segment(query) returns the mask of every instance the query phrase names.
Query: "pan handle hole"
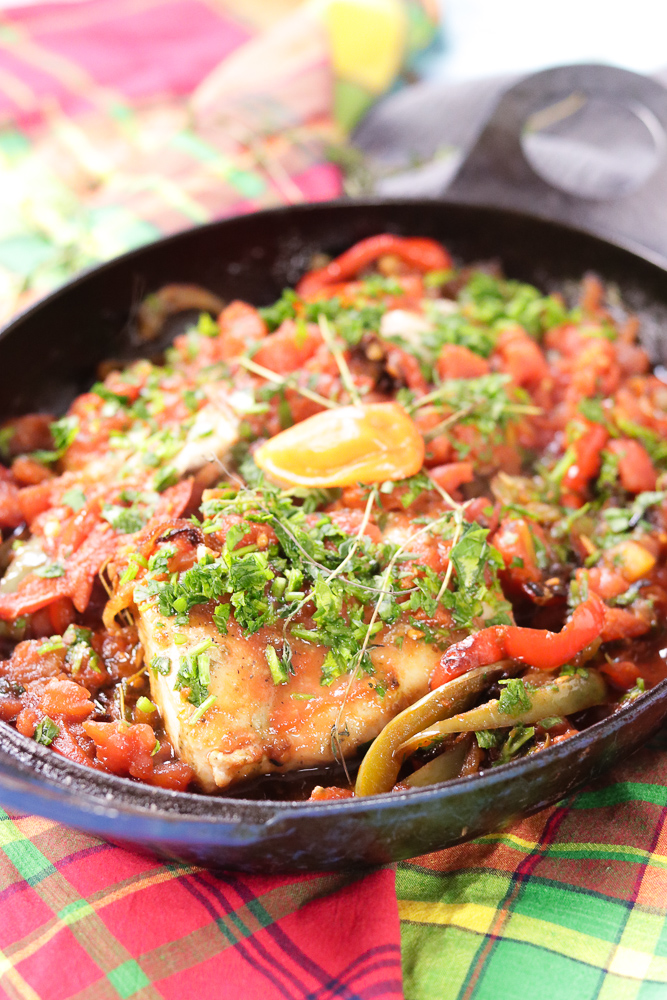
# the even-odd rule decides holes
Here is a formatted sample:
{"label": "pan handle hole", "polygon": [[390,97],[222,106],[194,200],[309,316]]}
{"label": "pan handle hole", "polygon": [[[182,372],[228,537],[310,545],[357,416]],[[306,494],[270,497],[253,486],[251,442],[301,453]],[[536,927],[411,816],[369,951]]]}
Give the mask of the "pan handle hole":
{"label": "pan handle hole", "polygon": [[534,170],[548,183],[570,194],[589,199],[602,200],[623,198],[639,189],[656,170],[663,156],[667,142],[663,126],[653,112],[638,103],[622,103],[579,92],[574,92],[532,113],[524,124],[521,139],[524,155]]}

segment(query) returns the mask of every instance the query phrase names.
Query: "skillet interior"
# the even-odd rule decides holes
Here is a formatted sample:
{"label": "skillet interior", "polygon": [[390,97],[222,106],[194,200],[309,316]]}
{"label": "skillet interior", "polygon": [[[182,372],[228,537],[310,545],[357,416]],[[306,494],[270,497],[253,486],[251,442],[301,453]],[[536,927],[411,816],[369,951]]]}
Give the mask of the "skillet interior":
{"label": "skillet interior", "polygon": [[[117,259],[82,276],[18,318],[0,334],[0,416],[40,409],[60,410],[93,380],[95,365],[104,358],[140,355],[131,326],[132,310],[145,294],[171,281],[199,283],[227,299],[242,298],[259,305],[270,303],[306,269],[311,253],[323,250],[336,253],[362,237],[382,231],[435,236],[464,261],[500,257],[507,275],[553,289],[591,269],[618,286],[625,301],[642,316],[645,340],[656,364],[667,361],[667,271],[655,261],[573,229],[507,211],[427,201],[368,201],[282,209],[233,219],[183,233]],[[434,850],[491,830],[525,812],[544,807],[641,745],[667,716],[667,680],[623,712],[538,755],[442,787],[363,799],[317,804],[243,800],[164,791],[88,770],[25,738],[6,725],[0,725],[0,799],[9,806],[50,816],[107,837],[186,861],[265,872],[336,868],[382,863]]]}

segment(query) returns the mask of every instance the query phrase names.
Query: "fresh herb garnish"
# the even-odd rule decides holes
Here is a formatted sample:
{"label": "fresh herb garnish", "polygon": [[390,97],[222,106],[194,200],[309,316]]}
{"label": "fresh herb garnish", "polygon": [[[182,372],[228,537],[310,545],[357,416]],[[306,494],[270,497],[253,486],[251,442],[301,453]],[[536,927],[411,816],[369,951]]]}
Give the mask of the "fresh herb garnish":
{"label": "fresh herb garnish", "polygon": [[496,765],[507,763],[534,737],[535,729],[533,726],[528,726],[518,725],[511,730],[503,746],[499,758],[493,763]]}
{"label": "fresh herb garnish", "polygon": [[39,577],[48,579],[53,578],[58,578],[64,576],[66,571],[65,567],[59,562],[55,561],[41,566],[33,570],[34,575]]}
{"label": "fresh herb garnish", "polygon": [[60,728],[46,715],[37,725],[32,738],[37,742],[45,746],[50,746],[60,733]]}
{"label": "fresh herb garnish", "polygon": [[77,435],[79,427],[78,419],[74,416],[66,416],[50,424],[50,431],[54,446],[53,450],[38,450],[31,453],[31,457],[36,461],[45,464],[52,464],[60,459],[73,442]]}
{"label": "fresh herb garnish", "polygon": [[528,690],[523,679],[519,678],[511,678],[499,681],[499,683],[503,688],[498,703],[498,708],[500,712],[512,716],[517,716],[530,709],[532,704],[530,698]]}
{"label": "fresh herb garnish", "polygon": [[80,487],[75,486],[63,494],[62,498],[62,502],[71,508],[74,513],[76,513],[86,505],[87,499],[83,491]]}
{"label": "fresh herb garnish", "polygon": [[102,516],[114,529],[118,534],[128,534],[140,531],[146,525],[147,516],[134,506],[128,508],[115,504],[104,504],[102,511]]}

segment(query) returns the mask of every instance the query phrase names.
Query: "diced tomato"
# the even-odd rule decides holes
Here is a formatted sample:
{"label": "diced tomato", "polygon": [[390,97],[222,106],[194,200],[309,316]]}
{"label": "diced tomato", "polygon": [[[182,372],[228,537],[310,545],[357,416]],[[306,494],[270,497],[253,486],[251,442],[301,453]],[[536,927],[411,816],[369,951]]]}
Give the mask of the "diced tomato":
{"label": "diced tomato", "polygon": [[[333,523],[343,531],[351,535],[356,535],[360,529],[364,516],[363,511],[354,509],[342,509],[331,511],[329,515]],[[364,535],[377,544],[381,543],[382,539],[382,534],[379,528],[370,520],[364,528]],[[321,515],[315,514],[310,518],[313,523],[319,519]]]}
{"label": "diced tomato", "polygon": [[472,482],[474,478],[474,467],[472,463],[468,462],[452,462],[432,467],[429,471],[429,475],[442,489],[451,494],[458,490],[460,486],[466,483]]}
{"label": "diced tomato", "polygon": [[328,787],[316,786],[313,790],[310,796],[310,801],[333,801],[347,799],[353,797],[355,793],[351,789],[332,786]]}
{"label": "diced tomato", "polygon": [[44,465],[28,456],[19,456],[13,461],[11,470],[15,480],[21,486],[31,486],[44,482],[53,478],[53,473]]}
{"label": "diced tomato", "polygon": [[573,442],[572,446],[575,456],[574,462],[568,468],[563,478],[562,487],[565,492],[581,493],[585,490],[590,480],[598,473],[601,463],[601,453],[607,442],[609,436],[607,431],[601,424],[588,424],[584,433]]}
{"label": "diced tomato", "polygon": [[59,733],[51,745],[51,749],[67,758],[85,766],[95,767],[96,763],[87,753],[77,738],[77,731],[81,732],[79,724],[74,724],[59,718],[58,723]]}
{"label": "diced tomato", "polygon": [[39,640],[27,640],[18,643],[14,649],[9,660],[0,664],[0,674],[24,686],[35,680],[55,676],[62,672],[66,652],[64,647],[44,652],[40,651],[44,643]]}
{"label": "diced tomato", "polygon": [[607,446],[607,450],[618,457],[618,468],[621,485],[629,492],[636,494],[642,492],[656,490],[657,474],[650,457],[644,446],[637,440],[625,438],[612,439]]}
{"label": "diced tomato", "polygon": [[177,760],[170,760],[154,765],[153,774],[148,779],[151,785],[177,791],[185,791],[195,776],[193,769],[183,761]]}
{"label": "diced tomato", "polygon": [[437,363],[438,373],[442,379],[476,378],[485,375],[490,371],[490,367],[486,359],[461,345],[447,344],[442,347]]}
{"label": "diced tomato", "polygon": [[323,342],[319,328],[313,324],[299,324],[292,320],[285,320],[277,330],[266,338],[253,356],[253,360],[258,364],[278,374],[286,375],[298,370],[311,358]]}
{"label": "diced tomato", "polygon": [[600,672],[604,674],[609,680],[613,686],[622,691],[627,691],[634,687],[640,675],[640,671],[636,665],[630,661],[626,660],[618,661],[611,661],[605,660],[599,666]]}
{"label": "diced tomato", "polygon": [[108,723],[89,720],[82,725],[86,733],[95,743],[97,748],[96,757],[112,773],[150,781],[154,770],[154,761],[152,755],[157,743],[154,730],[147,724],[130,724],[120,721]]}
{"label": "diced tomato", "polygon": [[549,366],[538,344],[521,327],[511,327],[501,333],[497,343],[494,355],[500,361],[500,369],[508,374],[516,385],[528,388],[534,388],[550,376]]}
{"label": "diced tomato", "polygon": [[46,481],[37,485],[24,487],[20,492],[17,499],[22,517],[30,526],[39,514],[47,510],[51,504],[52,485],[50,481]]}
{"label": "diced tomato", "polygon": [[218,353],[221,360],[229,360],[236,357],[245,352],[250,345],[263,339],[267,333],[267,327],[256,308],[236,299],[228,305],[220,314],[218,321],[220,336],[218,347]]}
{"label": "diced tomato", "polygon": [[416,424],[420,432],[426,439],[426,464],[430,467],[435,467],[450,463],[455,454],[454,448],[445,431],[437,434],[437,430],[444,420],[443,414],[433,407],[425,406],[417,411],[414,418]]}
{"label": "diced tomato", "polygon": [[52,448],[52,441],[50,425],[54,418],[47,414],[28,414],[12,419],[2,426],[2,432],[12,427],[13,433],[6,444],[10,457],[28,453],[40,449],[48,450]]}
{"label": "diced tomato", "polygon": [[40,699],[39,707],[51,718],[60,718],[72,722],[79,722],[87,718],[95,710],[88,691],[77,683],[67,679],[53,678],[48,683]]}
{"label": "diced tomato", "polygon": [[22,523],[24,517],[19,500],[19,490],[9,472],[0,466],[0,529],[14,529]]}
{"label": "diced tomato", "polygon": [[654,623],[654,616],[646,609],[634,609],[618,607],[606,607],[604,628],[601,634],[601,639],[604,643],[625,639],[636,638],[650,631]]}
{"label": "diced tomato", "polygon": [[75,621],[75,614],[72,602],[69,597],[63,597],[53,602],[49,607],[49,614],[51,622],[53,634],[62,635],[69,625]]}
{"label": "diced tomato", "polygon": [[392,346],[387,352],[385,364],[390,375],[419,395],[425,394],[428,389],[428,384],[415,357],[400,347]]}
{"label": "diced tomato", "polygon": [[[610,600],[626,592],[630,585],[623,575],[612,566],[604,564],[586,571],[589,588],[605,600]],[[582,571],[577,571],[577,577],[581,577]]]}

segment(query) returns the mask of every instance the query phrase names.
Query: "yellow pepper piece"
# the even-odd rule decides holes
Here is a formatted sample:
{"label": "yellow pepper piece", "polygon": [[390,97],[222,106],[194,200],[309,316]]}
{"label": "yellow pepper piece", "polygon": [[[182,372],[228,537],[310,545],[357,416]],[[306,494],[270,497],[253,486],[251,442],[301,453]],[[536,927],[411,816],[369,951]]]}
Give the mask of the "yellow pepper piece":
{"label": "yellow pepper piece", "polygon": [[618,570],[628,583],[633,583],[648,575],[656,565],[656,557],[638,542],[633,540],[627,540],[620,543],[607,551],[606,558]]}
{"label": "yellow pepper piece", "polygon": [[403,479],[415,474],[422,468],[425,448],[423,439],[415,424],[402,407],[394,403],[373,403],[331,409],[317,414],[280,433],[260,446],[254,456],[256,463],[271,480],[285,486],[336,487]]}

